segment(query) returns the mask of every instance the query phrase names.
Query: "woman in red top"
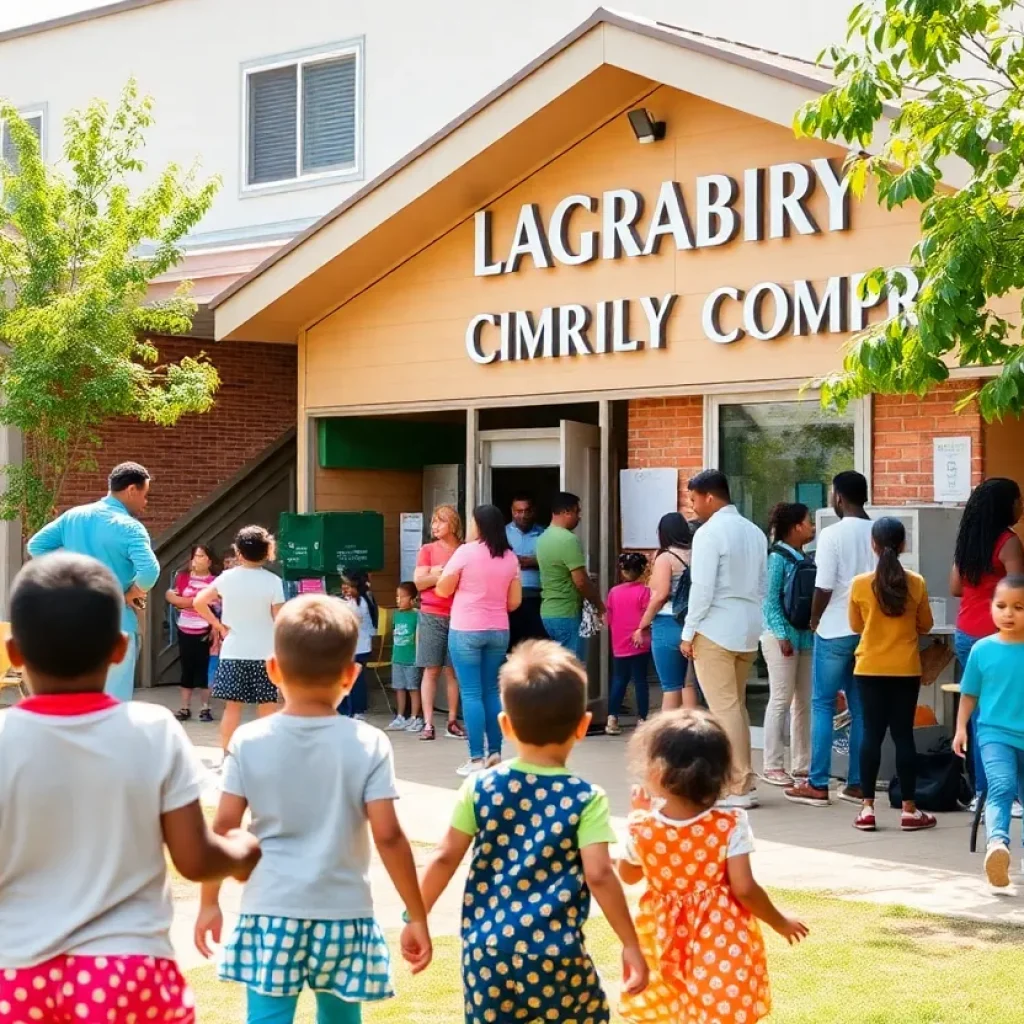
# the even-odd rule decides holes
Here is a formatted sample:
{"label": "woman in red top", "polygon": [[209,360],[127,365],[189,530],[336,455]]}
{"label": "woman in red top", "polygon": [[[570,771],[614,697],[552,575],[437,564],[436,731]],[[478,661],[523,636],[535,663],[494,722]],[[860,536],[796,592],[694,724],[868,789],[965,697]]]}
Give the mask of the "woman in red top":
{"label": "woman in red top", "polygon": [[[950,594],[961,599],[953,645],[963,672],[970,652],[976,641],[997,632],[992,616],[991,606],[997,584],[1004,576],[1024,573],[1024,547],[1012,528],[1021,518],[1023,508],[1020,488],[1015,481],[1005,478],[990,478],[975,488],[966,504],[959,529],[950,580]],[[986,780],[971,719],[969,730],[969,741],[976,793],[985,792]]]}
{"label": "woman in red top", "polygon": [[453,597],[440,597],[434,590],[448,561],[463,539],[462,522],[457,510],[452,505],[440,505],[434,510],[431,521],[431,534],[434,540],[420,548],[414,574],[414,582],[419,592],[420,612],[417,629],[416,665],[423,670],[421,690],[424,726],[420,735],[421,740],[434,740],[433,713],[439,675],[444,668],[446,677],[449,709],[446,735],[451,738],[465,738],[465,733],[457,719],[459,691],[448,650],[449,623]]}

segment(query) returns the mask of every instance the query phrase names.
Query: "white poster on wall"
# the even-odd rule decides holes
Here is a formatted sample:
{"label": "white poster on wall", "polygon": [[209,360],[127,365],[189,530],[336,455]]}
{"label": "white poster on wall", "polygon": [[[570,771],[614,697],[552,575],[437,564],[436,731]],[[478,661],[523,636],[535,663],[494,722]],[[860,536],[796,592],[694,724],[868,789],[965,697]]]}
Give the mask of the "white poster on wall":
{"label": "white poster on wall", "polygon": [[424,519],[423,512],[400,513],[400,581],[412,581],[419,549],[422,544]]}
{"label": "white poster on wall", "polygon": [[968,499],[971,489],[971,439],[968,435],[960,437],[934,437],[933,442],[933,500],[938,503],[949,502],[963,502]]}
{"label": "white poster on wall", "polygon": [[624,469],[620,471],[620,522],[623,548],[649,550],[658,548],[657,527],[662,515],[678,510],[678,470],[674,468],[650,468],[646,469]]}

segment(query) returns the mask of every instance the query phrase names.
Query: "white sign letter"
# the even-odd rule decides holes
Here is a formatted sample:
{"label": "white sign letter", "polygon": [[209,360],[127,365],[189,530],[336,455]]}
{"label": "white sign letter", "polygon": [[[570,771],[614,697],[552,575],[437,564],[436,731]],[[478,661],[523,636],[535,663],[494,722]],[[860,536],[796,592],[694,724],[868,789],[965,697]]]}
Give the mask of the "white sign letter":
{"label": "white sign letter", "polygon": [[486,355],[482,350],[480,337],[483,324],[495,325],[499,319],[492,313],[482,313],[472,318],[467,328],[465,336],[466,349],[469,356],[474,362],[483,365],[491,364],[498,357],[498,351],[493,351]]}
{"label": "white sign letter", "polygon": [[530,311],[519,311],[515,312],[516,359],[551,358],[555,353],[555,328],[553,308],[547,307],[542,310],[535,327]]}
{"label": "white sign letter", "polygon": [[704,304],[702,315],[702,322],[704,333],[709,340],[722,344],[735,342],[744,335],[744,331],[738,327],[727,333],[723,332],[720,320],[721,312],[720,307],[723,299],[728,298],[737,301],[743,298],[743,292],[735,288],[726,286],[717,289],[710,294]]}
{"label": "white sign letter", "polygon": [[602,203],[603,226],[602,253],[603,259],[617,259],[623,255],[634,257],[641,255],[641,244],[635,226],[643,211],[643,199],[639,192],[621,189],[603,192]]}
{"label": "white sign letter", "polygon": [[744,200],[744,240],[749,241],[761,241],[764,237],[764,183],[765,173],[762,167],[744,170],[743,196]]}
{"label": "white sign letter", "polygon": [[580,248],[578,253],[573,253],[569,247],[568,234],[569,215],[574,208],[580,207],[590,212],[594,211],[596,203],[595,198],[585,195],[571,195],[562,200],[554,209],[549,223],[548,238],[555,259],[566,265],[580,265],[596,259],[597,241],[597,231],[583,231],[580,236]]}
{"label": "white sign letter", "polygon": [[813,284],[805,280],[794,281],[794,335],[820,334],[827,313],[828,316],[828,331],[832,333],[841,333],[845,331],[845,314],[844,287],[847,280],[843,277],[835,276],[828,279],[823,296],[819,305]]}
{"label": "white sign letter", "polygon": [[[801,202],[812,193],[815,180],[805,165],[796,163],[771,165],[769,170],[770,180],[770,238],[788,237],[790,223],[796,226],[798,232],[805,235],[819,232],[816,224]],[[787,191],[787,184],[792,181],[792,191]]]}
{"label": "white sign letter", "polygon": [[662,237],[672,234],[677,250],[693,249],[692,232],[680,187],[676,181],[664,181],[661,186],[643,250],[643,255],[658,254]]}
{"label": "white sign letter", "polygon": [[658,300],[654,297],[643,297],[640,301],[650,327],[648,347],[655,349],[661,349],[665,347],[665,331],[669,314],[677,298],[676,294],[668,294],[663,297],[659,308]]}
{"label": "white sign letter", "polygon": [[[744,304],[744,322],[750,335],[760,340],[771,340],[779,336],[787,328],[790,317],[790,306],[788,293],[776,283],[766,282],[757,285],[747,294]],[[775,307],[775,317],[770,327],[766,329],[762,325],[762,316],[764,300],[769,293],[773,298]]]}
{"label": "white sign letter", "polygon": [[841,170],[837,173],[832,161],[827,158],[815,158],[810,162],[828,198],[829,212],[829,231],[845,231],[849,226],[849,178],[843,176]]}
{"label": "white sign letter", "polygon": [[[738,186],[735,180],[727,176],[715,174],[696,178],[697,196],[697,247],[717,246],[731,241],[738,229],[738,216],[731,205],[737,197]],[[716,230],[712,230],[712,219],[717,221]]]}
{"label": "white sign letter", "polygon": [[587,308],[577,303],[558,307],[558,333],[559,355],[564,356],[584,356],[592,354],[585,333],[589,326],[590,314]]}
{"label": "white sign letter", "polygon": [[503,270],[502,262],[491,262],[491,216],[488,210],[477,211],[474,219],[475,241],[475,263],[474,270],[475,276],[488,276],[500,274]]}
{"label": "white sign letter", "polygon": [[882,300],[882,293],[869,290],[863,299],[860,296],[860,284],[867,275],[863,273],[851,275],[849,288],[850,324],[850,330],[855,331],[863,330],[866,325],[866,310],[877,306]]}
{"label": "white sign letter", "polygon": [[628,299],[615,299],[612,304],[613,308],[613,323],[612,352],[635,352],[641,347],[638,342],[629,337],[629,324],[630,304]]}
{"label": "white sign letter", "polygon": [[[896,267],[888,273],[888,311],[890,319],[908,310],[912,305],[919,290],[919,282],[915,273],[908,267]],[[901,282],[896,275],[902,275]]]}
{"label": "white sign letter", "polygon": [[539,207],[535,204],[527,204],[522,207],[504,273],[515,273],[518,269],[522,256],[529,254],[537,268],[545,269],[552,267],[551,256],[547,249],[546,240],[540,225]]}

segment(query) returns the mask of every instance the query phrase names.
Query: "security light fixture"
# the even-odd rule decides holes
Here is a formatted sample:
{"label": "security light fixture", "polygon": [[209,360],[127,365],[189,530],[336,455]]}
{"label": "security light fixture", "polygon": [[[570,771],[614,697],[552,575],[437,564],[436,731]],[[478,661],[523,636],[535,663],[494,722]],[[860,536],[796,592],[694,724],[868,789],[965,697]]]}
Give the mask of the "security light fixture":
{"label": "security light fixture", "polygon": [[662,121],[655,121],[647,109],[636,109],[631,111],[627,115],[632,129],[639,143],[646,144],[665,139],[666,123]]}

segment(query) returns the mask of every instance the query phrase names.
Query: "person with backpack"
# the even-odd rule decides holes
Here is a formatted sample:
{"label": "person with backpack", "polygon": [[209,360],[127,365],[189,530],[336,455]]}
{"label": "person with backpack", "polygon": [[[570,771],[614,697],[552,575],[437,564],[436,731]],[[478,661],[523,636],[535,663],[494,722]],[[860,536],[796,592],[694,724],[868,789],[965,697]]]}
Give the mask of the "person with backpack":
{"label": "person with backpack", "polygon": [[[815,526],[808,507],[801,503],[778,503],[769,514],[769,540],[771,544],[767,561],[767,589],[763,605],[764,631],[761,637],[761,647],[768,669],[770,694],[764,721],[764,760],[761,779],[770,785],[790,787],[796,779],[807,779],[810,762],[810,710],[813,639],[810,623],[816,568],[813,559],[804,553],[804,546],[814,538]],[[785,771],[785,738],[787,717],[790,723],[790,771]]]}
{"label": "person with backpack", "polygon": [[[696,686],[686,687],[689,662],[681,653],[680,646],[689,592],[689,569],[692,533],[690,525],[679,512],[669,512],[658,523],[659,549],[652,566],[649,580],[650,600],[632,639],[633,646],[640,649],[644,643],[649,628],[651,650],[662,691],[662,711],[675,710],[682,706],[696,709],[698,702]],[[681,612],[679,617],[676,613],[677,604]]]}

